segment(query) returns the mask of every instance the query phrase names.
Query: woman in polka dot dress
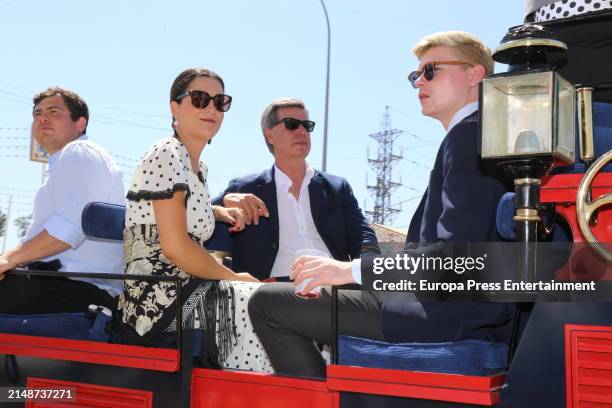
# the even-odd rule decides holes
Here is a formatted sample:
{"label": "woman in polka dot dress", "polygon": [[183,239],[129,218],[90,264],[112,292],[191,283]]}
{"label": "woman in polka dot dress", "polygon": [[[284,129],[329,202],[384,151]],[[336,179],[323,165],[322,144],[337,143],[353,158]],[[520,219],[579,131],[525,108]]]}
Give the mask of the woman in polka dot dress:
{"label": "woman in polka dot dress", "polygon": [[527,17],[526,21],[537,22],[543,22],[571,17],[579,15],[602,11],[602,10],[612,8],[612,0],[560,0],[556,1],[548,1],[547,4],[537,9]]}
{"label": "woman in polka dot dress", "polygon": [[[158,142],[146,153],[137,168],[129,191],[124,233],[126,273],[161,276],[177,276],[181,278],[182,318],[184,328],[203,328],[204,347],[209,357],[223,367],[271,372],[271,366],[252,328],[247,311],[248,298],[261,283],[247,273],[236,273],[220,264],[204,249],[203,244],[213,233],[216,219],[232,224],[230,231],[237,231],[245,227],[241,210],[212,206],[206,182],[207,168],[199,159],[203,150],[220,128],[224,115],[231,105],[231,97],[224,94],[224,81],[214,72],[200,68],[186,69],[175,79],[170,92],[170,106],[173,118],[174,135]],[[151,342],[168,332],[176,331],[176,283],[170,282],[126,281],[119,303],[123,323],[132,331]]]}

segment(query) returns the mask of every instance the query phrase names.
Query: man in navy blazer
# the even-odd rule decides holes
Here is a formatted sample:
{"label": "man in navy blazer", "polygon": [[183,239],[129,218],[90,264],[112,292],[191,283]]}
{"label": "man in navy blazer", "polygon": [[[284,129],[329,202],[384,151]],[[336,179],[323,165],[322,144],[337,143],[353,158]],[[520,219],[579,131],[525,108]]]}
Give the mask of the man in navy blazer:
{"label": "man in navy blazer", "polygon": [[376,236],[365,220],[348,182],[343,178],[315,170],[307,163],[306,158],[310,150],[310,135],[315,123],[309,120],[307,110],[303,102],[294,98],[281,98],[272,102],[263,113],[261,124],[266,143],[275,160],[273,167],[260,173],[231,180],[225,191],[215,201],[224,205],[242,208],[245,213],[247,228],[232,235],[232,268],[238,271],[247,271],[259,279],[264,280],[273,277],[281,280],[288,277],[295,257],[295,252],[306,248],[325,253],[338,260],[347,261],[360,257],[362,252],[379,252]]}
{"label": "man in navy blazer", "polygon": [[[495,169],[487,168],[478,156],[477,142],[478,128],[478,93],[480,81],[494,70],[489,49],[471,34],[462,32],[442,32],[424,38],[412,49],[419,60],[419,69],[408,76],[417,91],[423,114],[441,122],[447,132],[438,152],[427,188],[411,222],[404,252],[411,257],[437,257],[443,254],[448,243],[498,241],[494,220],[497,204],[506,189],[503,177]],[[385,293],[372,291],[341,291],[339,295],[340,333],[348,335],[387,341],[415,341],[430,342],[478,339],[509,342],[513,308],[506,304],[422,302],[412,293]],[[250,299],[249,311],[252,322],[276,372],[291,375],[317,377],[325,377],[325,364],[312,340],[330,345],[330,293],[324,289],[319,300],[298,299],[287,284],[262,285]],[[362,259],[345,262],[310,256],[301,256],[295,263],[291,275],[297,284],[308,278],[313,278],[305,287],[305,292],[317,285],[362,284],[365,289],[373,290],[373,280],[384,277],[385,281],[398,281],[409,276],[407,271],[385,268],[382,276],[373,274],[373,264],[376,254],[362,254]],[[428,271],[419,270],[420,275],[429,279]]]}

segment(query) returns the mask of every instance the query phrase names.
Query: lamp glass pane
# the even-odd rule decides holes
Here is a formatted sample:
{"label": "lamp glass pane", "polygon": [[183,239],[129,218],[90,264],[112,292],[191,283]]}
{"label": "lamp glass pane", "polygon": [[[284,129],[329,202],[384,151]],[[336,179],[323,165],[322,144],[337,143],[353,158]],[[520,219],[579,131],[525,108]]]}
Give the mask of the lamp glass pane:
{"label": "lamp glass pane", "polygon": [[552,72],[543,72],[484,79],[483,90],[482,157],[502,157],[552,153],[552,116],[553,102],[551,97],[552,79]]}
{"label": "lamp glass pane", "polygon": [[575,159],[575,122],[575,90],[571,83],[570,83],[558,74],[555,74],[557,87],[557,109],[555,121],[557,139],[556,137],[555,152],[556,156],[561,157],[568,161],[573,163]]}

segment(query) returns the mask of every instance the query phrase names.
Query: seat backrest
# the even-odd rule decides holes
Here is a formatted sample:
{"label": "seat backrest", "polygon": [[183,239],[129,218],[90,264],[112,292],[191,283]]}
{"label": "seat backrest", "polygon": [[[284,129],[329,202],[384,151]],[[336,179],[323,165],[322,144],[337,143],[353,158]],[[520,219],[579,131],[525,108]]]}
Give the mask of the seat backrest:
{"label": "seat backrest", "polygon": [[121,205],[99,202],[90,202],[83,208],[81,223],[84,234],[90,239],[99,240],[122,241],[125,218],[126,207]]}
{"label": "seat backrest", "polygon": [[[595,157],[598,158],[610,150],[612,150],[612,103],[593,102],[593,121],[594,147]],[[576,148],[575,161],[574,165],[563,166],[557,167],[551,170],[550,174],[560,174],[583,173],[587,170],[584,165],[580,160],[580,156],[578,136],[576,134],[575,144]],[[612,164],[609,164],[602,169],[602,172],[612,172]]]}
{"label": "seat backrest", "polygon": [[508,241],[516,241],[516,227],[514,223],[513,217],[516,211],[515,202],[515,192],[506,192],[501,198],[498,204],[496,216],[496,226],[498,233],[503,240]]}
{"label": "seat backrest", "polygon": [[[125,218],[126,207],[121,205],[99,202],[90,202],[83,209],[81,222],[84,233],[89,239],[100,240],[122,241]],[[228,224],[221,222],[216,222],[214,232],[212,236],[204,245],[208,250],[222,251],[231,253],[232,249],[232,241],[228,229]]]}
{"label": "seat backrest", "polygon": [[[516,241],[517,237],[516,224],[513,218],[516,213],[515,192],[506,192],[501,198],[498,204],[496,215],[496,224],[497,232],[504,241]],[[571,242],[572,238],[569,232],[555,224],[555,226],[549,236],[542,238],[548,242]],[[544,221],[546,224],[548,215],[544,213]],[[559,220],[557,217],[556,221],[557,225]]]}

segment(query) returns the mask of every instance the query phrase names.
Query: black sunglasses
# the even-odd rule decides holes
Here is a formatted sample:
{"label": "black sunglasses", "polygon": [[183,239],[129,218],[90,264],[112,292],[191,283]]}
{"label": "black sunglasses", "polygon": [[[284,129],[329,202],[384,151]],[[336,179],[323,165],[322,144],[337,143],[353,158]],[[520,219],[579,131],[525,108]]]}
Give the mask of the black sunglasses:
{"label": "black sunglasses", "polygon": [[292,131],[296,130],[301,124],[305,129],[306,131],[311,132],[313,131],[315,126],[315,122],[308,120],[301,120],[293,118],[288,117],[280,120],[272,125],[273,127],[281,123],[284,123],[286,129]]}
{"label": "black sunglasses", "polygon": [[434,61],[424,65],[422,70],[417,70],[410,73],[407,78],[415,89],[417,88],[416,82],[422,74],[426,80],[429,81],[433,80],[435,76],[436,66],[441,65],[467,65],[473,67],[474,65],[470,63],[466,62],[458,61]]}
{"label": "black sunglasses", "polygon": [[178,96],[174,99],[178,102],[182,98],[186,96],[191,96],[191,102],[193,106],[198,109],[202,109],[207,107],[212,99],[213,103],[216,110],[220,112],[225,112],[229,110],[232,101],[232,97],[228,95],[223,94],[219,94],[212,96],[205,91],[195,90],[189,90]]}

